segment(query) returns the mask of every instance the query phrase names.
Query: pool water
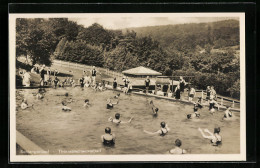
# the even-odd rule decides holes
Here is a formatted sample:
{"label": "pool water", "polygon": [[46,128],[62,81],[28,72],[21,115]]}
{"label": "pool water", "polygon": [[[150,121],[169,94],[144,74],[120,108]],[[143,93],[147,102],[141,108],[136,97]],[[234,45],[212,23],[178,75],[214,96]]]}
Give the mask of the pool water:
{"label": "pool water", "polygon": [[[89,88],[83,90],[78,87],[74,88],[66,88],[48,89],[43,100],[38,100],[32,95],[38,90],[27,89],[21,90],[17,90],[17,105],[16,120],[17,130],[43,149],[48,150],[50,154],[62,154],[58,151],[97,150],[99,152],[89,153],[76,153],[79,154],[164,154],[174,147],[174,142],[178,137],[182,142],[182,148],[186,149],[190,154],[236,154],[240,153],[240,117],[238,112],[234,112],[235,119],[231,121],[226,121],[222,120],[224,112],[218,111],[213,115],[209,114],[207,106],[200,110],[201,115],[200,119],[187,120],[186,115],[193,112],[193,106],[176,102],[172,102],[165,100],[135,95],[124,95],[122,92],[118,104],[112,110],[106,109],[106,100],[118,93],[109,90],[102,92],[96,92]],[[197,127],[208,128],[212,133],[215,126],[221,127],[222,145],[217,147],[211,146],[209,140],[203,139]],[[116,143],[114,147],[104,147],[101,141],[101,135],[103,135],[105,127],[111,127],[112,131],[116,136]],[[166,136],[162,137],[158,135],[150,135],[143,132],[143,130],[152,131],[160,130],[160,121],[165,121],[171,130]],[[72,112],[63,112],[61,103],[65,98],[65,96],[56,96],[67,92],[74,101],[67,105],[72,108]],[[110,116],[114,118],[115,113],[121,113],[121,121],[128,121],[131,117],[135,117],[130,124],[117,125],[107,121]],[[154,118],[151,110],[148,105],[148,100],[152,100],[159,109],[158,117]],[[34,104],[33,108],[22,110],[19,107],[22,97],[26,97],[29,104]],[[87,108],[82,107],[85,99],[89,99],[91,106]]]}

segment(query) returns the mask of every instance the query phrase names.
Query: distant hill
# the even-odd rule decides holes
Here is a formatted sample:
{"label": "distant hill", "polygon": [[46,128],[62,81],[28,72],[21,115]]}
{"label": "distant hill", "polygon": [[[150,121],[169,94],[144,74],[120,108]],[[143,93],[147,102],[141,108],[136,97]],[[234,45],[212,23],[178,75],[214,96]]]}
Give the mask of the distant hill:
{"label": "distant hill", "polygon": [[205,45],[209,44],[215,48],[219,48],[228,46],[232,46],[239,45],[239,21],[235,20],[226,20],[222,21],[213,22],[205,23],[195,23],[172,25],[154,26],[133,28],[129,28],[122,30],[124,34],[127,31],[132,30],[136,32],[138,37],[149,36],[158,41],[162,47],[168,47],[176,49],[181,51],[194,48],[198,45],[204,48]]}

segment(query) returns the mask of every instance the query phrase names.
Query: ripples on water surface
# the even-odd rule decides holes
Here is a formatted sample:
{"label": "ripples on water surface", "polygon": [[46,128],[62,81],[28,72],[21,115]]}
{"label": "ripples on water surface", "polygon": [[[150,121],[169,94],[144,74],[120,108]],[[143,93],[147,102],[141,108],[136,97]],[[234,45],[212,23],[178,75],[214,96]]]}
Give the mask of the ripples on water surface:
{"label": "ripples on water surface", "polygon": [[[28,89],[22,90],[18,90],[19,94],[24,95],[27,99],[29,104],[33,103],[35,107],[25,110],[21,110],[18,106],[16,117],[17,130],[23,134],[45,150],[49,150],[51,154],[59,154],[57,150],[81,150],[102,149],[97,154],[163,154],[170,149],[174,147],[174,142],[177,137],[182,140],[182,147],[193,154],[203,154],[210,153],[214,154],[223,153],[240,153],[240,126],[239,121],[240,117],[238,112],[235,112],[236,118],[232,121],[222,121],[223,112],[217,112],[213,115],[208,113],[208,106],[200,110],[201,115],[201,119],[195,120],[186,120],[186,115],[193,112],[192,106],[176,102],[172,102],[165,100],[150,98],[159,109],[158,117],[154,118],[151,113],[151,109],[147,106],[148,99],[143,96],[121,94],[119,104],[111,110],[106,109],[106,99],[117,94],[111,91],[95,92],[91,89],[86,89],[83,91],[78,87],[76,88],[62,88],[47,90],[44,100],[36,100],[31,93],[38,91]],[[221,127],[221,132],[223,143],[220,147],[214,147],[210,145],[209,140],[203,139],[198,131],[198,127],[207,128],[212,132],[215,126]],[[101,135],[104,134],[104,130],[107,126],[111,127],[112,132],[116,134],[116,145],[112,148],[104,147],[101,142]],[[165,121],[170,129],[169,134],[163,137],[156,135],[149,135],[144,133],[143,130],[156,131],[160,128],[160,121]],[[72,112],[62,112],[61,107],[61,102],[66,96],[57,96],[57,94],[68,92],[75,101],[67,106],[72,108]],[[114,117],[115,113],[121,113],[121,120],[125,121],[130,119],[130,117],[134,117],[133,121],[129,124],[116,125],[107,121],[110,116]],[[89,99],[92,107],[84,108],[83,106],[85,99]],[[21,100],[17,100],[17,104],[20,104]]]}

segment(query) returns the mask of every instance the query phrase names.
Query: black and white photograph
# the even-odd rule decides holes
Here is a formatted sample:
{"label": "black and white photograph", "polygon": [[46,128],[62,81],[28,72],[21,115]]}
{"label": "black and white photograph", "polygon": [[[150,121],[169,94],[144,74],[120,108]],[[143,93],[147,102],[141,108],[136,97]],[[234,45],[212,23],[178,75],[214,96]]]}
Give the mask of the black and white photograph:
{"label": "black and white photograph", "polygon": [[81,14],[74,13],[70,14],[9,14],[10,109],[10,161],[17,162],[56,161],[191,161],[246,161],[246,135],[245,74],[245,22],[244,13],[95,13],[87,13]]}

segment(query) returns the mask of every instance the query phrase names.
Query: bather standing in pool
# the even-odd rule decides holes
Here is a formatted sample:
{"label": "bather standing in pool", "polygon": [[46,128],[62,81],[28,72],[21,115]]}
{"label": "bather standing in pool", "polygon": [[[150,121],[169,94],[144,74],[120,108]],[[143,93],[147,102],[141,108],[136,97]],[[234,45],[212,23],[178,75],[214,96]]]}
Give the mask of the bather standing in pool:
{"label": "bather standing in pool", "polygon": [[111,117],[108,118],[108,122],[109,121],[113,123],[120,124],[131,123],[131,122],[133,118],[134,117],[129,118],[131,119],[127,121],[121,121],[120,118],[120,114],[118,113],[115,114],[115,119],[114,119]]}
{"label": "bather standing in pool", "polygon": [[107,146],[113,146],[115,143],[115,134],[111,134],[111,128],[110,127],[106,127],[105,130],[105,134],[101,136],[101,140],[104,145]]}
{"label": "bather standing in pool", "polygon": [[182,149],[183,148],[180,148],[182,144],[181,140],[177,139],[175,141],[175,148],[172,149],[168,152],[171,154],[183,154],[187,153],[186,150]]}
{"label": "bather standing in pool", "polygon": [[[209,139],[213,146],[217,146],[221,144],[222,142],[222,138],[219,133],[220,133],[220,128],[218,127],[219,128],[214,128],[214,134],[209,131],[208,129],[204,129],[204,132],[203,132],[201,128],[198,128],[199,132],[201,132],[202,136],[207,139]],[[210,135],[208,136],[203,133],[206,132]]]}
{"label": "bather standing in pool", "polygon": [[160,125],[161,125],[161,129],[155,132],[151,132],[144,130],[145,133],[152,135],[157,134],[161,136],[163,136],[167,134],[170,130],[170,128],[168,128],[167,124],[165,122],[161,122]]}
{"label": "bather standing in pool", "polygon": [[116,103],[112,103],[111,99],[107,99],[107,109],[111,109],[115,106],[113,105],[117,105],[119,102],[118,100]]}

